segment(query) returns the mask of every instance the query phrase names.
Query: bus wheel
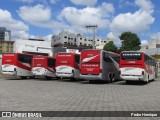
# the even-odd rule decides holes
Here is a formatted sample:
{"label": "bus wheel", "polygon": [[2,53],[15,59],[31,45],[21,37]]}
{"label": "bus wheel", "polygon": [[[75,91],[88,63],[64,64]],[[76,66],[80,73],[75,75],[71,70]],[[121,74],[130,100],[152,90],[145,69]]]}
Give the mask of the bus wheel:
{"label": "bus wheel", "polygon": [[70,78],[71,81],[75,81],[77,79],[75,78]]}
{"label": "bus wheel", "polygon": [[59,77],[55,77],[56,80],[62,79]]}
{"label": "bus wheel", "polygon": [[32,76],[28,78],[32,79],[35,79],[37,77],[35,76]]}
{"label": "bus wheel", "polygon": [[145,84],[148,84],[149,80],[149,74],[146,79]]}
{"label": "bus wheel", "polygon": [[89,80],[89,83],[93,84],[94,82],[94,80]]}
{"label": "bus wheel", "polygon": [[113,81],[112,78],[112,73],[109,73],[108,75],[108,79],[110,83]]}
{"label": "bus wheel", "polygon": [[130,84],[130,81],[128,80],[126,80],[126,84]]}
{"label": "bus wheel", "polygon": [[115,73],[112,73],[112,82],[116,81],[115,80]]}
{"label": "bus wheel", "polygon": [[22,80],[23,79],[26,79],[28,77],[24,76],[20,76]]}
{"label": "bus wheel", "polygon": [[46,81],[47,80],[51,80],[51,77],[47,76],[45,76]]}

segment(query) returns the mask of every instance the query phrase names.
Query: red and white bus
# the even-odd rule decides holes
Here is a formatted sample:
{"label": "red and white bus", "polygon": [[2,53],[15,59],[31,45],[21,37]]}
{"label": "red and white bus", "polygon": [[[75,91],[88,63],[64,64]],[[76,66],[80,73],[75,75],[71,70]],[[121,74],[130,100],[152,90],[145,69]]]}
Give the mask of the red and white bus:
{"label": "red and white bus", "polygon": [[119,68],[119,58],[120,58],[119,54],[114,53],[112,52],[101,50],[83,50],[81,51],[80,66],[80,74],[82,79],[85,79],[90,81],[91,82],[93,80],[103,80],[111,82],[115,80],[113,79],[119,79],[119,72],[118,74]]}
{"label": "red and white bus", "polygon": [[150,56],[146,54],[143,52],[127,51],[125,53],[125,51],[121,53],[120,58],[120,73],[119,71],[121,79],[126,80],[126,82],[127,82],[131,80],[135,80],[139,81],[137,80],[143,81],[147,83],[149,82],[149,80],[155,79],[157,75],[156,64],[156,60]]}
{"label": "red and white bus", "polygon": [[2,54],[2,74],[10,75],[19,76],[22,78],[32,77],[33,76],[31,71],[32,65],[32,61],[33,55],[31,54],[15,53],[6,53]]}
{"label": "red and white bus", "polygon": [[57,77],[66,78],[74,79],[78,79],[80,78],[79,65],[80,59],[80,55],[78,54],[73,53],[59,52],[58,54],[57,52],[56,59],[56,75]]}
{"label": "red and white bus", "polygon": [[55,68],[56,59],[54,57],[48,56],[41,56],[37,55],[33,57],[32,66],[32,72],[34,76],[38,76],[45,77],[47,79],[51,79],[52,77],[56,77]]}

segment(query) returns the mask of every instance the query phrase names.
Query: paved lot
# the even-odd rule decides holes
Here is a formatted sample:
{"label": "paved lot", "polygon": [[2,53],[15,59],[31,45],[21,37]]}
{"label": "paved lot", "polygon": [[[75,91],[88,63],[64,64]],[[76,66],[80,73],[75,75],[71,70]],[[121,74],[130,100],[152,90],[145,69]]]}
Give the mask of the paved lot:
{"label": "paved lot", "polygon": [[[156,80],[145,85],[141,83],[136,83],[134,82],[129,84],[129,85],[124,82],[126,81],[120,81],[113,83],[108,84],[102,83],[97,82],[93,84],[88,83],[88,81],[81,81],[59,80],[55,80],[29,79],[23,80],[15,78],[0,78],[0,111],[160,111],[160,80]],[[89,119],[96,119],[100,120],[104,118],[86,118]],[[124,120],[124,119],[128,120],[130,118],[118,118]],[[76,118],[62,118],[65,119],[78,119]],[[53,119],[51,118],[43,118],[46,119]],[[85,118],[77,118],[80,119],[87,119]],[[108,119],[113,119],[112,117]],[[134,117],[130,119],[135,119]],[[152,118],[147,118],[150,119]]]}

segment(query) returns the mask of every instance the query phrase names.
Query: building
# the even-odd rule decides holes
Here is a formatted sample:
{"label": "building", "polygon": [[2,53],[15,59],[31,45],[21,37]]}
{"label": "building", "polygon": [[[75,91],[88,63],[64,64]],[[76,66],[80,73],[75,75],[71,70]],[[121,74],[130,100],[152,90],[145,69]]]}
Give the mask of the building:
{"label": "building", "polygon": [[53,40],[51,40],[51,44],[52,48],[54,46],[58,47],[56,46],[62,46],[60,45],[67,46],[71,46],[69,47],[73,46],[79,48],[92,48],[94,44],[96,46],[101,46],[106,44],[107,42],[107,40],[102,39],[98,38],[97,37],[94,41],[93,38],[89,37],[81,36],[83,35],[68,32],[64,31],[66,32],[62,32],[57,35],[53,35],[51,39]]}
{"label": "building", "polygon": [[14,41],[1,41],[0,39],[0,54],[7,52],[13,52],[13,47]]}
{"label": "building", "polygon": [[30,39],[28,40],[18,39],[16,40],[15,41],[13,47],[13,52],[25,53],[29,53],[36,54],[38,53],[42,55],[53,56],[53,54],[51,46],[51,42],[49,42],[39,39]]}
{"label": "building", "polygon": [[[153,55],[151,56],[155,55],[158,56],[159,55],[160,56],[160,41],[155,40],[154,38],[153,40],[149,40],[148,43],[148,45],[141,46],[140,52],[141,51],[143,51],[149,55]],[[159,57],[159,58],[160,58],[160,57]]]}
{"label": "building", "polygon": [[60,35],[53,35],[51,39],[51,45],[54,46],[58,46],[62,44],[63,44],[63,45],[68,43],[72,45],[76,45],[76,40],[77,36],[78,35],[67,32],[62,32],[60,33],[58,34]]}
{"label": "building", "polygon": [[5,40],[10,41],[11,39],[11,31],[10,30],[6,30],[6,28],[4,27],[0,27],[0,41],[7,41]]}

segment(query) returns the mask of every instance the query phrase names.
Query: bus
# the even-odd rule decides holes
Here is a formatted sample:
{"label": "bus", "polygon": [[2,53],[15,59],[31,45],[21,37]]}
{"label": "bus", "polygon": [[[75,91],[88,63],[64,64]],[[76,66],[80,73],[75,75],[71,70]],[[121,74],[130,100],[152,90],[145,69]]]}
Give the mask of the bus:
{"label": "bus", "polygon": [[120,71],[119,71],[121,79],[125,80],[127,82],[135,80],[136,81],[143,81],[148,84],[149,80],[155,79],[157,77],[156,66],[157,66],[156,64],[156,60],[150,56],[144,53],[145,52],[128,51],[123,51],[125,52],[121,52],[120,57]]}
{"label": "bus", "polygon": [[55,65],[56,61],[55,57],[47,56],[43,56],[37,55],[33,57],[32,66],[32,70],[31,70],[34,76],[38,76],[42,77],[46,79],[50,79],[54,77],[56,77],[55,70]]}
{"label": "bus", "polygon": [[105,81],[112,82],[116,79],[119,79],[119,63],[120,55],[112,52],[101,50],[96,50],[90,49],[92,50],[87,49],[89,50],[83,50],[81,51],[80,66],[80,74],[82,79],[89,80],[89,82],[93,82],[95,80],[101,80]]}
{"label": "bus", "polygon": [[59,52],[58,54],[57,52],[56,59],[56,76],[62,78],[70,78],[72,80],[78,79],[80,78],[79,65],[80,59],[80,55],[75,53],[69,53],[63,52]]}
{"label": "bus", "polygon": [[31,54],[15,53],[5,53],[3,54],[2,55],[2,74],[17,76],[19,76],[24,79],[25,78],[29,77],[33,77],[31,70],[32,66],[32,61],[33,55]]}

